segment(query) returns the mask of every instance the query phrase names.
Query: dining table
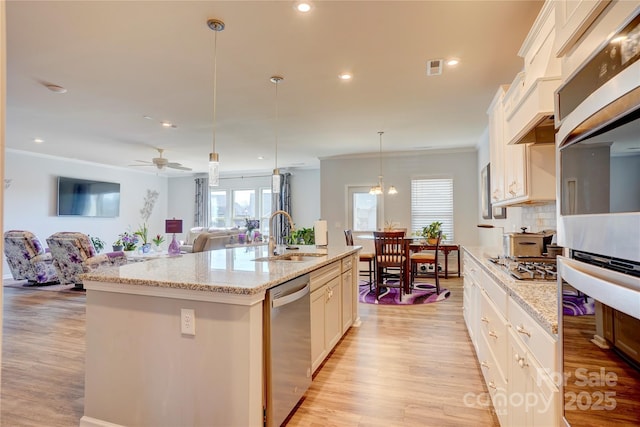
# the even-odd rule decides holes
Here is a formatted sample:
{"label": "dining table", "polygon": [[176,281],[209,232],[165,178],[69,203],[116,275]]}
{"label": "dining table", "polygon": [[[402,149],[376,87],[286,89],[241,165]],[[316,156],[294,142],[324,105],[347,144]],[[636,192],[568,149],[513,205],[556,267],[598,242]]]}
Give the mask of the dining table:
{"label": "dining table", "polygon": [[[436,250],[436,245],[430,244],[424,239],[413,236],[405,236],[405,248],[406,258],[404,287],[405,293],[410,293],[411,261],[410,256],[412,252],[419,252],[425,250]],[[439,243],[438,250],[442,252],[444,256],[444,276],[439,276],[449,279],[448,260],[448,255],[452,252],[457,252],[457,274],[459,278],[461,274],[460,261],[460,244],[446,243]],[[355,235],[354,233],[354,239],[374,240],[373,234],[365,234]],[[437,270],[437,265],[436,268],[436,273],[440,274]]]}

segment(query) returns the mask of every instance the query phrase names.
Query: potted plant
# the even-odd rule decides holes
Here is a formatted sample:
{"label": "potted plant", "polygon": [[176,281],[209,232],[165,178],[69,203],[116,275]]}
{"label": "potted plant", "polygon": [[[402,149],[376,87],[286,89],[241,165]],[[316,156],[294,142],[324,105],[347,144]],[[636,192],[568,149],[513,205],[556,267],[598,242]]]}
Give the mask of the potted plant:
{"label": "potted plant", "polygon": [[99,253],[104,249],[105,243],[103,240],[98,237],[93,236],[89,236],[92,243],[97,253]]}
{"label": "potted plant", "polygon": [[160,235],[162,234],[157,234],[152,240],[154,244],[156,247],[156,251],[159,252],[160,252],[160,245],[165,241],[164,236]]}
{"label": "potted plant", "polygon": [[290,235],[288,241],[291,244],[298,244],[311,245],[315,244],[315,239],[314,230],[312,227],[308,228],[302,228],[294,230]]}
{"label": "potted plant", "polygon": [[138,236],[133,233],[125,232],[121,234],[120,233],[119,238],[116,242],[121,242],[124,251],[134,251],[139,240]]}
{"label": "potted plant", "polygon": [[143,250],[145,253],[149,252],[151,246],[148,240],[148,228],[145,222],[132,234],[139,237],[142,242],[142,246]]}
{"label": "potted plant", "polygon": [[[441,232],[442,222],[438,221],[435,221],[427,226],[423,227],[421,235],[426,239],[428,244],[435,245],[437,240],[438,234]],[[441,240],[446,239],[446,235],[441,233]]]}

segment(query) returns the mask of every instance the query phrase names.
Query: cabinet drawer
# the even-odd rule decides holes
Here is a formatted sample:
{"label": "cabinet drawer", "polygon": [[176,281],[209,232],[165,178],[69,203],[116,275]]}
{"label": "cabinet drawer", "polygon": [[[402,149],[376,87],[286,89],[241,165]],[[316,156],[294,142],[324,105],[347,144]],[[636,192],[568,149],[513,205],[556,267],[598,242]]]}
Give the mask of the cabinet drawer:
{"label": "cabinet drawer", "polygon": [[351,270],[353,265],[353,257],[349,256],[350,257],[343,258],[342,261],[342,271],[343,273]]}
{"label": "cabinet drawer", "polygon": [[520,338],[526,348],[537,360],[543,368],[549,369],[555,373],[558,369],[556,362],[556,352],[557,338],[550,335],[516,302],[510,298],[508,316],[514,335]]}
{"label": "cabinet drawer", "polygon": [[508,350],[507,346],[508,336],[506,319],[498,312],[496,308],[483,292],[481,296],[479,319],[480,317],[480,326],[481,334],[484,338],[488,348],[496,359],[496,370],[499,371],[502,379],[506,379],[507,354]]}
{"label": "cabinet drawer", "polygon": [[480,271],[478,284],[486,293],[490,299],[495,305],[499,313],[501,313],[506,319],[507,307],[507,301],[508,297],[506,291],[483,271]]}
{"label": "cabinet drawer", "polygon": [[504,398],[507,396],[507,383],[499,369],[499,365],[487,342],[483,336],[478,339],[478,358],[481,370],[495,410],[502,426],[506,426],[507,408],[508,399]]}
{"label": "cabinet drawer", "polygon": [[311,292],[319,288],[333,279],[337,277],[341,274],[341,265],[340,261],[336,261],[336,262],[320,268],[310,273],[310,278]]}

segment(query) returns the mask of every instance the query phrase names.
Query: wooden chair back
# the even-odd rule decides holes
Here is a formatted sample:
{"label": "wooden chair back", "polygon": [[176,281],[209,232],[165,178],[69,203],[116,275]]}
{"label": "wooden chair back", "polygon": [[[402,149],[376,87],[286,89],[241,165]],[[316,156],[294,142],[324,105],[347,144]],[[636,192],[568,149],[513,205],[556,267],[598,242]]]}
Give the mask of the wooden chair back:
{"label": "wooden chair back", "polygon": [[385,232],[374,232],[374,238],[376,262],[379,267],[403,267],[406,260],[408,241],[404,239],[405,233],[404,231],[387,231]]}
{"label": "wooden chair back", "polygon": [[350,230],[344,230],[345,238],[347,247],[348,246],[352,246],[354,245],[353,240],[352,230],[348,229]]}

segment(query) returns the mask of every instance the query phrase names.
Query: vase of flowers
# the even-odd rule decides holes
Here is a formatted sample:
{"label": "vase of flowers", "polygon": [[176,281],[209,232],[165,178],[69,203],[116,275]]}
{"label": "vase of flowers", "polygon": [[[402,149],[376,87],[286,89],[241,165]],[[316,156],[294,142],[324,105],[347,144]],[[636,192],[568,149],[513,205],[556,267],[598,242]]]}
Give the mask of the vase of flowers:
{"label": "vase of flowers", "polygon": [[119,235],[119,241],[122,243],[124,252],[125,251],[131,251],[135,250],[137,244],[138,244],[139,240],[138,236],[134,233],[125,232]]}
{"label": "vase of flowers", "polygon": [[161,247],[160,249],[161,244],[165,241],[164,236],[157,234],[152,240],[152,241],[155,246],[156,253],[157,252],[161,252]]}
{"label": "vase of flowers", "polygon": [[255,237],[255,232],[254,230],[258,229],[260,226],[260,221],[256,219],[250,219],[246,218],[245,221],[245,225],[247,229],[246,239],[247,243],[249,243],[253,241]]}

